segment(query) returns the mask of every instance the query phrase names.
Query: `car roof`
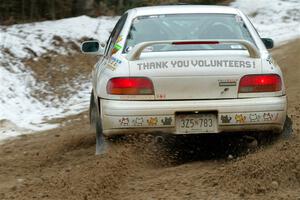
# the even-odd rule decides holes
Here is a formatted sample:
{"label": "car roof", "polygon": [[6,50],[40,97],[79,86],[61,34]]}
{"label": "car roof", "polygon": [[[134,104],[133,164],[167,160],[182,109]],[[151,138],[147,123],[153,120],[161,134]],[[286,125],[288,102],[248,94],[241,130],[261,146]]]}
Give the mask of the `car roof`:
{"label": "car roof", "polygon": [[158,6],[140,7],[132,9],[127,12],[133,12],[135,17],[140,16],[149,15],[170,14],[175,14],[196,13],[208,13],[229,14],[239,14],[239,11],[235,8],[227,6],[218,6],[198,5],[166,5],[162,6]]}

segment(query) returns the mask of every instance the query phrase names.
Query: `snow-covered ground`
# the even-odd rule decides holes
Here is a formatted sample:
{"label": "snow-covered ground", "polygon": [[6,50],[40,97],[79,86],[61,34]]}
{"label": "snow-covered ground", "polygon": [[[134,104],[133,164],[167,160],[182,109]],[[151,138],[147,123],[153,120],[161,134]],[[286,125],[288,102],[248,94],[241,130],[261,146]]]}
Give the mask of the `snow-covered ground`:
{"label": "snow-covered ground", "polygon": [[[79,46],[79,40],[85,37],[92,38],[105,42],[109,36],[109,31],[111,31],[116,23],[117,17],[108,17],[92,18],[85,16],[78,17],[60,20],[10,26],[8,27],[0,26],[0,140],[19,135],[56,127],[56,125],[44,123],[46,120],[78,113],[84,110],[88,107],[90,90],[91,88],[89,80],[81,80],[76,84],[81,87],[76,94],[67,99],[50,98],[42,102],[30,95],[33,90],[44,90],[44,83],[37,83],[35,79],[32,71],[24,66],[23,60],[31,58],[36,58],[48,52],[56,52],[60,54],[66,54],[73,50],[64,48],[63,46],[59,47],[54,43],[55,38],[60,38],[65,42],[76,42]],[[72,87],[70,87],[70,92],[74,92]]]}
{"label": "snow-covered ground", "polygon": [[241,0],[237,0],[230,5],[241,9],[244,13],[248,15],[262,37],[269,37],[274,39],[276,46],[287,42],[293,39],[300,37],[300,0]]}
{"label": "snow-covered ground", "polygon": [[[43,83],[38,83],[35,79],[32,72],[23,64],[23,60],[31,58],[36,58],[48,52],[52,51],[62,54],[70,53],[71,50],[55,45],[55,37],[59,37],[65,42],[74,42],[78,45],[81,38],[94,38],[104,42],[108,38],[109,34],[116,22],[117,18],[107,17],[93,18],[83,16],[67,19],[28,24],[9,26],[0,26],[0,140],[10,137],[55,127],[56,126],[45,123],[46,120],[54,118],[78,113],[88,108],[89,99],[90,85],[89,80],[81,80],[77,82],[81,89],[74,95],[60,103],[58,99],[51,98],[42,102],[30,95],[32,90],[38,89],[43,90],[44,86]],[[258,30],[262,37],[270,37],[274,39],[277,45],[295,38],[300,37],[300,0],[237,0],[230,5],[239,8],[249,15],[253,23]]]}

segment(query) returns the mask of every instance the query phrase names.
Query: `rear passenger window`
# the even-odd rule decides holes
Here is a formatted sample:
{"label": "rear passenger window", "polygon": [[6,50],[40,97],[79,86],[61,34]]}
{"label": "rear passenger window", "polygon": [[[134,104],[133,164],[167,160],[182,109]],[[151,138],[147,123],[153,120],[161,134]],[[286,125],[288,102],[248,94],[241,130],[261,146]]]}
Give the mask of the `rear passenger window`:
{"label": "rear passenger window", "polygon": [[111,34],[108,42],[109,43],[108,45],[108,49],[107,47],[105,55],[108,57],[110,57],[112,54],[116,44],[116,42],[120,34],[120,33],[122,30],[126,21],[128,15],[127,13],[121,17],[117,23]]}

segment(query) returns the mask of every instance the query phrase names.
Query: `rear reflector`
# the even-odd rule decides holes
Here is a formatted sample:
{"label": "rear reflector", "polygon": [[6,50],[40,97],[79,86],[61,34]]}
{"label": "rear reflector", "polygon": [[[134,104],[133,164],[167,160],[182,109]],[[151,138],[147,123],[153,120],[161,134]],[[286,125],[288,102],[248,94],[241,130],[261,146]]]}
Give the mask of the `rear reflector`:
{"label": "rear reflector", "polygon": [[117,95],[154,95],[154,90],[152,81],[150,79],[143,77],[120,77],[116,78],[113,78],[108,81],[107,88],[107,92],[108,94]]}
{"label": "rear reflector", "polygon": [[247,75],[241,78],[239,85],[239,93],[247,93],[266,92],[273,92],[280,91],[282,88],[282,82],[280,76],[275,74],[269,74],[267,75]]}

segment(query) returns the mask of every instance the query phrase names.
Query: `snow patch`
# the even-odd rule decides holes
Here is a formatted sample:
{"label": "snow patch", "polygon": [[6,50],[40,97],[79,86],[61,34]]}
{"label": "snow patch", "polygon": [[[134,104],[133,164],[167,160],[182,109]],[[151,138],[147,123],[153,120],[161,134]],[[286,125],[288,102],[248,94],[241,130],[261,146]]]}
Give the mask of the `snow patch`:
{"label": "snow patch", "polygon": [[22,61],[29,58],[38,59],[39,56],[49,52],[55,52],[61,54],[72,53],[73,49],[65,49],[62,45],[58,45],[57,42],[72,42],[79,45],[81,38],[91,38],[100,40],[102,42],[106,41],[118,18],[119,17],[107,17],[93,18],[84,16],[67,19],[9,26],[0,26],[0,140],[24,134],[54,128],[58,125],[45,123],[45,121],[56,118],[79,113],[87,109],[89,104],[89,95],[91,88],[90,79],[79,77],[75,83],[72,83],[73,87],[66,85],[70,93],[75,94],[67,98],[61,99],[51,96],[43,102],[30,95],[34,89],[43,90],[45,85],[36,81],[30,69],[26,68]]}
{"label": "snow patch", "polygon": [[[56,125],[44,123],[50,119],[75,114],[87,109],[89,102],[89,95],[91,87],[90,81],[80,77],[76,83],[78,88],[74,89],[72,86],[65,85],[74,95],[64,99],[59,99],[50,97],[42,102],[36,99],[30,95],[33,89],[37,89],[43,90],[44,86],[43,83],[37,83],[31,71],[23,65],[22,60],[31,58],[35,59],[44,54],[50,52],[54,52],[62,54],[72,53],[73,49],[67,49],[58,43],[63,42],[72,42],[79,45],[79,41],[83,38],[93,38],[105,42],[109,36],[109,32],[113,29],[118,17],[107,17],[93,18],[85,16],[73,18],[35,23],[9,26],[0,26],[0,140],[19,135],[56,127]],[[267,0],[237,0],[230,5],[239,8],[248,15],[262,37],[272,37],[278,45],[296,38],[300,37],[300,1],[296,0],[275,0],[271,1]]]}
{"label": "snow patch", "polygon": [[244,12],[248,16],[255,26],[262,37],[268,37],[274,39],[276,46],[280,45],[287,42],[300,37],[300,0],[254,0],[237,0],[230,5],[237,8],[238,8]]}
{"label": "snow patch", "polygon": [[[17,58],[25,59],[26,58],[30,58],[34,56],[39,56],[48,52],[52,51],[63,54],[64,53],[69,52],[69,50],[55,45],[55,38],[61,38],[65,42],[74,42],[79,44],[78,40],[85,38],[92,38],[100,40],[101,42],[105,42],[109,36],[109,32],[114,26],[118,17],[107,17],[93,18],[85,16],[71,18],[54,21],[48,21],[36,23],[15,25],[7,27],[0,26],[0,34],[1,48],[9,49],[10,53]],[[1,51],[0,56],[4,57]]]}

